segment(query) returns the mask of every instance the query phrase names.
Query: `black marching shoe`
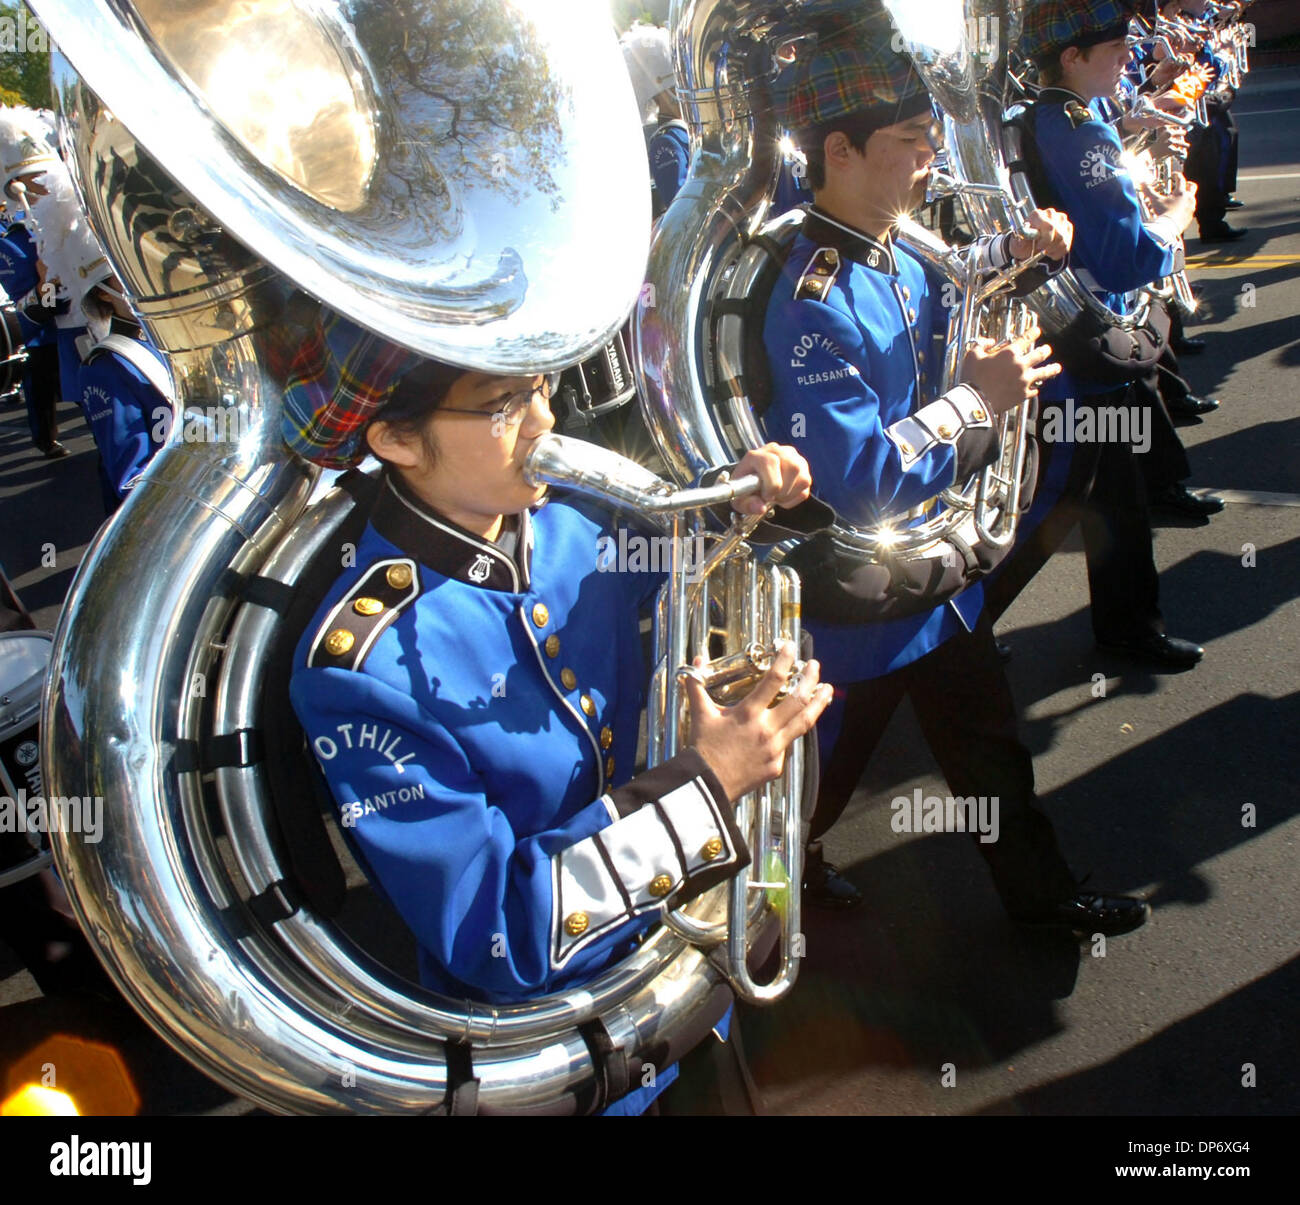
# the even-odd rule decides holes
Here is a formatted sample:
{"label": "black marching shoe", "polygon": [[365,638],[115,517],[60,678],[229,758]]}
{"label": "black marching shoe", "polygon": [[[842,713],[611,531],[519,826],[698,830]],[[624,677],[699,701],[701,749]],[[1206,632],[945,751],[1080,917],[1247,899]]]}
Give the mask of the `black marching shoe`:
{"label": "black marching shoe", "polygon": [[1198,418],[1219,408],[1221,400],[1202,398],[1191,394],[1175,402],[1166,404],[1169,414],[1175,418]]}
{"label": "black marching shoe", "polygon": [[1198,496],[1191,493],[1183,483],[1179,482],[1168,486],[1152,495],[1149,500],[1150,509],[1155,512],[1172,514],[1182,518],[1196,519],[1206,524],[1210,515],[1220,513],[1226,507],[1223,499],[1213,494]]}
{"label": "black marching shoe", "polygon": [[863,896],[853,884],[841,874],[833,864],[822,861],[816,866],[810,867],[804,885],[804,899],[817,907],[828,910],[847,911],[862,905]]}
{"label": "black marching shoe", "polygon": [[1174,352],[1179,355],[1190,354],[1198,354],[1206,349],[1207,345],[1205,339],[1198,337],[1185,337],[1172,344]]}
{"label": "black marching shoe", "polygon": [[1199,236],[1201,242],[1230,242],[1246,237],[1249,232],[1246,228],[1233,228],[1223,220],[1208,227],[1202,229]]}
{"label": "black marching shoe", "polygon": [[1225,203],[1225,208],[1230,211],[1234,210],[1238,210],[1245,207],[1245,202],[1234,197],[1229,197]]}
{"label": "black marching shoe", "polygon": [[1204,648],[1189,641],[1160,634],[1149,633],[1141,636],[1120,640],[1097,640],[1098,647],[1103,650],[1131,656],[1161,668],[1176,670],[1188,669],[1196,665],[1204,657]]}
{"label": "black marching shoe", "polygon": [[1130,932],[1142,926],[1150,916],[1150,907],[1144,900],[1123,895],[1109,896],[1091,892],[1080,892],[1070,899],[1043,913],[1017,918],[1018,923],[1029,926],[1070,929],[1081,937],[1088,938],[1096,934],[1115,936]]}
{"label": "black marching shoe", "polygon": [[57,459],[69,455],[69,449],[64,445],[57,441],[52,441],[49,445],[39,448],[45,458],[50,459]]}

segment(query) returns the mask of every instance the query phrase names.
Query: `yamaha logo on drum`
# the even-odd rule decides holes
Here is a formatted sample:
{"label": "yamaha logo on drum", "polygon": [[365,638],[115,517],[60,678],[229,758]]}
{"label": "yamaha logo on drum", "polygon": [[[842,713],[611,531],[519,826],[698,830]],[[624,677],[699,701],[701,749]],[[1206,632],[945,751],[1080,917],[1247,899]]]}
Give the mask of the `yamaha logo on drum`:
{"label": "yamaha logo on drum", "polygon": [[17,764],[22,767],[28,767],[33,765],[37,762],[39,755],[37,743],[31,739],[18,745],[14,754]]}

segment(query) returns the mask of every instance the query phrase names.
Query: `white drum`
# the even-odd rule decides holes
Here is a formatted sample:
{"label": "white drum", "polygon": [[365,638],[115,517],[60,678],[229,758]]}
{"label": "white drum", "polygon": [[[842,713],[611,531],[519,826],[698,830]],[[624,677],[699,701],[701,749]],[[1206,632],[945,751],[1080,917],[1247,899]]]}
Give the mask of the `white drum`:
{"label": "white drum", "polygon": [[0,889],[30,876],[51,864],[46,833],[26,822],[31,813],[26,801],[44,797],[38,740],[38,725],[41,696],[51,654],[52,638],[50,633],[23,631],[0,634],[0,796],[0,883]]}

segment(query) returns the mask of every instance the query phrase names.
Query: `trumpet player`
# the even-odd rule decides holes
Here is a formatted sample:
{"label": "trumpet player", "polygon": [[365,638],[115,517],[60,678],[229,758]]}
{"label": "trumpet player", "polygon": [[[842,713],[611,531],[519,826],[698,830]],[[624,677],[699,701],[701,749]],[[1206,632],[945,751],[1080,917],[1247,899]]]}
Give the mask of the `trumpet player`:
{"label": "trumpet player", "polygon": [[1185,174],[1198,186],[1196,216],[1200,240],[1206,243],[1237,241],[1249,233],[1245,228],[1233,227],[1225,221],[1227,212],[1242,205],[1231,196],[1236,186],[1239,131],[1230,110],[1235,95],[1227,80],[1231,64],[1217,46],[1215,31],[1207,19],[1207,0],[1171,0],[1161,5],[1161,15],[1168,20],[1180,22],[1193,49],[1187,60],[1212,74],[1206,94],[1206,109],[1210,123],[1194,132]]}
{"label": "trumpet player", "polygon": [[[776,438],[790,437],[811,463],[818,495],[856,525],[875,526],[933,498],[997,456],[993,415],[1017,407],[1058,373],[1049,348],[1032,348],[1032,340],[975,349],[967,357],[962,385],[935,397],[945,323],[943,286],[891,238],[894,224],[922,200],[938,142],[929,95],[907,61],[890,48],[890,29],[874,24],[825,42],[796,66],[784,120],[805,153],[814,201],[768,304],[763,337],[773,385],[766,429]],[[955,795],[998,796],[1002,832],[998,841],[978,844],[1007,912],[1018,921],[1113,935],[1133,930],[1147,919],[1143,900],[1081,891],[1062,854],[1050,820],[1036,807],[1031,756],[1018,736],[1015,708],[982,602],[982,588],[975,584],[951,601],[910,618],[868,625],[808,623],[819,656],[838,691],[819,728],[824,770],[814,817],[805,897],[822,906],[845,909],[861,901],[856,889],[822,858],[819,841],[841,814],[900,700],[910,696],[933,753]],[[1070,246],[1071,228],[1062,215],[1040,211],[1032,215],[1033,240],[999,236],[987,252],[999,264],[1040,250],[1062,262]],[[827,585],[808,579],[806,594]]]}
{"label": "trumpet player", "polygon": [[[1114,94],[1129,58],[1128,31],[1132,8],[1116,0],[1039,0],[1027,13],[1020,50],[1038,66],[1041,88],[1024,149],[1041,198],[1067,211],[1077,231],[1071,261],[1077,274],[1111,310],[1126,315],[1136,311],[1138,290],[1182,268],[1181,236],[1194,217],[1196,188],[1175,172],[1169,196],[1149,192],[1144,204],[1124,163],[1119,135],[1088,103]],[[1057,483],[1034,502],[1039,526],[1026,525],[1028,539],[1004,568],[993,591],[999,611],[1063,538],[1076,517],[1082,526],[1087,555],[1093,629],[1099,646],[1164,670],[1187,670],[1204,656],[1200,645],[1167,635],[1159,604],[1159,580],[1152,546],[1147,483],[1129,434],[1113,431],[1110,438],[1084,445],[1055,444],[1047,471]],[[1133,383],[1153,372],[1156,365],[1115,355],[1106,335],[1076,348],[1072,371],[1057,378],[1043,391],[1044,404],[1066,408],[1085,406],[1113,413],[1142,414]],[[1194,497],[1177,479],[1159,497],[1198,520],[1223,508],[1221,499]],[[1065,480],[1065,496],[1084,499],[1076,513],[1072,501],[1049,512],[1046,506]],[[1057,471],[1068,464],[1068,478]]]}

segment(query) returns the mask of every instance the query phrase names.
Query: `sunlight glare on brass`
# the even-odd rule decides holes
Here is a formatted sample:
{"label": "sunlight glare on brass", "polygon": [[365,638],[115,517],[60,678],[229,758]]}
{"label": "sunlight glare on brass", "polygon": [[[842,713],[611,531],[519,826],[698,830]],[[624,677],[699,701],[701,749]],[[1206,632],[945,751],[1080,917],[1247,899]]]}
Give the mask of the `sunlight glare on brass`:
{"label": "sunlight glare on brass", "polygon": [[288,0],[138,0],[137,10],[168,59],[189,79],[221,122],[260,162],[322,204],[349,213],[364,205],[376,160],[375,120],[359,73],[346,62],[335,39],[318,20]]}

